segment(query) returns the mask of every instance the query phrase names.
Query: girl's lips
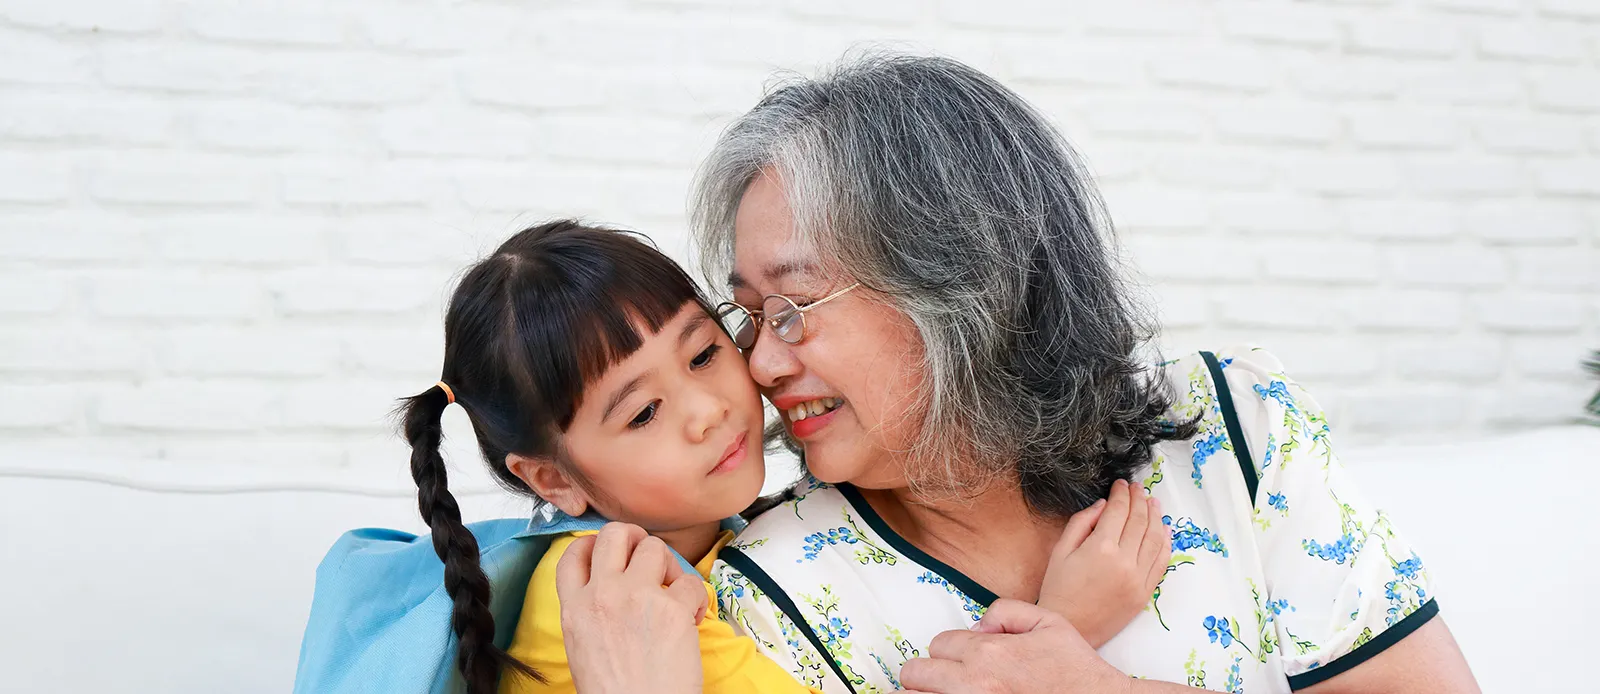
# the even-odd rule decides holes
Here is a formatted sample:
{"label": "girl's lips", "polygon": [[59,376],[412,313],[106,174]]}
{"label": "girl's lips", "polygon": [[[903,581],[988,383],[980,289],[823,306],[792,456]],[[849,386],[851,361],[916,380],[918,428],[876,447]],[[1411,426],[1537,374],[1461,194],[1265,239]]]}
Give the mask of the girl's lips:
{"label": "girl's lips", "polygon": [[707,475],[719,474],[735,470],[747,458],[747,449],[748,433],[741,433],[729,447],[717,464]]}
{"label": "girl's lips", "polygon": [[824,414],[810,416],[798,421],[789,420],[786,414],[784,418],[789,427],[791,435],[798,439],[803,440],[813,435],[829,424],[841,410],[849,405],[846,403]]}

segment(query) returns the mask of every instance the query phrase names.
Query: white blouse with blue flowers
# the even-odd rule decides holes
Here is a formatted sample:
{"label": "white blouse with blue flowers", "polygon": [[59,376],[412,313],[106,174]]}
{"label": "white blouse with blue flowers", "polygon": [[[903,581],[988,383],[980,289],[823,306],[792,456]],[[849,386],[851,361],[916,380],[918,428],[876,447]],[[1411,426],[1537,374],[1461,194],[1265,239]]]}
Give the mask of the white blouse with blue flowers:
{"label": "white blouse with blue flowers", "polygon": [[[1173,540],[1173,556],[1145,611],[1099,652],[1129,675],[1230,692],[1286,692],[1316,683],[1370,658],[1432,618],[1438,612],[1428,571],[1383,513],[1364,503],[1332,450],[1324,413],[1266,351],[1243,349],[1193,355],[1162,364],[1176,392],[1175,418],[1201,417],[1199,435],[1187,441],[1163,442],[1134,480],[1160,499]],[[925,654],[928,643],[941,631],[968,628],[997,596],[916,548],[892,531],[851,486],[803,481],[800,497],[762,514],[724,551],[712,574],[723,616],[799,680],[828,692],[886,692],[899,689],[898,673],[905,660]],[[1228,388],[1214,389],[1217,373]]]}

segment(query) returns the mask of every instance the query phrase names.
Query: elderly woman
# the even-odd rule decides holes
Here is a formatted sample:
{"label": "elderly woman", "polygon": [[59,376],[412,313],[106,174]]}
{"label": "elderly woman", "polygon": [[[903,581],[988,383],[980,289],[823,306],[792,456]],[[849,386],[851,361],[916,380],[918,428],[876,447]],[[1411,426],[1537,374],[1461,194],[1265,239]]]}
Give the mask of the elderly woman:
{"label": "elderly woman", "polygon": [[[782,417],[780,437],[801,451],[808,474],[789,500],[759,516],[722,555],[715,574],[723,613],[797,679],[829,692],[936,691],[1179,691],[1190,687],[1256,692],[1474,692],[1477,686],[1439,614],[1429,570],[1384,514],[1365,503],[1340,465],[1321,409],[1265,351],[1243,348],[1144,364],[1140,350],[1154,332],[1117,271],[1109,227],[1092,182],[1060,133],[1017,95],[976,70],[943,58],[878,57],[855,61],[823,79],[792,83],[771,94],[726,130],[702,169],[693,201],[698,243],[735,300],[723,314],[756,382]],[[1173,556],[1145,611],[1097,653],[1063,620],[1032,606],[1066,518],[1126,484],[1158,498],[1173,539]],[[592,592],[575,597],[571,658],[596,691],[661,680],[678,666],[651,655],[675,652],[662,639],[693,639],[692,633],[632,630]]]}

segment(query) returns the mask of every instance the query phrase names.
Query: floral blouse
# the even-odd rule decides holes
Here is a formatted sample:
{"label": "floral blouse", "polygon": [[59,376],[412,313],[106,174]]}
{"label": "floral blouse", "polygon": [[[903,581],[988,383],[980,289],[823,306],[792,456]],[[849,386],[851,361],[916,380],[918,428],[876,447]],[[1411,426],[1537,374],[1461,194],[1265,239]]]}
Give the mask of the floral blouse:
{"label": "floral blouse", "polygon": [[[1323,411],[1265,351],[1245,348],[1213,355],[1203,352],[1161,364],[1177,395],[1174,418],[1200,417],[1198,434],[1190,440],[1162,442],[1134,480],[1160,499],[1172,536],[1173,556],[1147,607],[1126,629],[1099,650],[1103,658],[1129,675],[1230,692],[1287,692],[1317,683],[1373,657],[1437,614],[1430,573],[1385,514],[1364,502],[1332,449]],[[711,577],[724,616],[798,680],[828,692],[886,692],[899,689],[898,674],[905,660],[924,655],[932,638],[942,631],[969,628],[997,595],[913,546],[888,527],[852,486],[825,484],[809,478],[800,484],[798,497],[759,516],[721,555]]]}

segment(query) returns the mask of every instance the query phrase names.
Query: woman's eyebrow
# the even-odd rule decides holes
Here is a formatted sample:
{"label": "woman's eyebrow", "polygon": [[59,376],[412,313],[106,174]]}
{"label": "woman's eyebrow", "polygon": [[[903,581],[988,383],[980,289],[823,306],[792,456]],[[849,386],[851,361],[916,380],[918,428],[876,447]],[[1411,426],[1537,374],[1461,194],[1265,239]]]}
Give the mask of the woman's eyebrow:
{"label": "woman's eyebrow", "polygon": [[[762,278],[769,282],[775,282],[793,274],[799,274],[813,277],[817,275],[815,263],[803,261],[784,261],[764,267],[762,271]],[[749,288],[749,283],[735,270],[728,276],[729,285],[734,288]]]}

